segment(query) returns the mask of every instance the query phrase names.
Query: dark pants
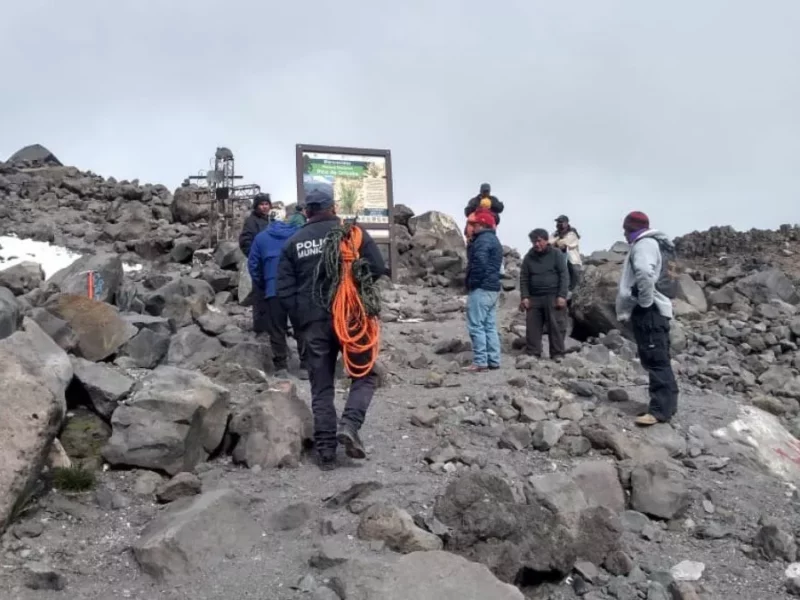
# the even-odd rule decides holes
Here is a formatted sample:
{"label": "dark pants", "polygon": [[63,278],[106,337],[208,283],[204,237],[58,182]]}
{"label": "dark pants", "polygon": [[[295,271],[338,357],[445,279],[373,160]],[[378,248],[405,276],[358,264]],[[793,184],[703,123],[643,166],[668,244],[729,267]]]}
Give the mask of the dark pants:
{"label": "dark pants", "polygon": [[567,325],[567,313],[566,308],[560,309],[555,308],[556,296],[535,296],[530,298],[531,306],[526,315],[526,353],[540,358],[542,354],[542,338],[546,324],[548,332],[550,359],[565,355],[565,340]]}
{"label": "dark pants", "polygon": [[252,299],[252,325],[254,333],[263,333],[268,331],[268,313],[269,307],[267,299],[264,296],[264,292],[254,288],[254,289],[251,295]]}
{"label": "dark pants", "polygon": [[569,290],[571,293],[580,282],[582,267],[568,262],[569,280]]}
{"label": "dark pants", "polygon": [[[314,441],[318,451],[335,451],[337,444],[337,415],[334,403],[335,395],[335,372],[337,360],[341,347],[333,329],[332,321],[316,321],[308,324],[304,327],[301,334],[304,339],[306,358],[311,388],[312,408],[314,419]],[[377,375],[372,371],[363,377],[352,380],[342,418],[358,430],[363,425],[367,411],[376,389]]]}
{"label": "dark pants", "polygon": [[668,421],[676,414],[679,390],[671,365],[669,332],[671,321],[660,314],[654,304],[648,308],[636,307],[632,313],[631,322],[641,364],[649,373],[649,390],[650,400],[648,412],[660,421]]}
{"label": "dark pants", "polygon": [[273,364],[276,370],[286,369],[288,365],[288,346],[287,342],[288,322],[288,316],[281,304],[279,298],[276,296],[266,299],[266,305],[267,309],[265,319],[266,331],[269,337],[272,352]]}
{"label": "dark pants", "polygon": [[307,371],[307,360],[305,343],[301,328],[297,326],[294,322],[290,320],[292,326],[293,336],[296,341],[298,354],[300,362],[300,368]]}

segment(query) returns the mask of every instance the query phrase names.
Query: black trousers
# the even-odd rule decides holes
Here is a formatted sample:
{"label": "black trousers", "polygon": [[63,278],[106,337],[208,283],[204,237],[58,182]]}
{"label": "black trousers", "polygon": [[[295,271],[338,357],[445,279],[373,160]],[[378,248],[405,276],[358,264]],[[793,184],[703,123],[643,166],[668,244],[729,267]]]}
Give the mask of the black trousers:
{"label": "black trousers", "polygon": [[641,364],[649,374],[649,390],[650,400],[648,412],[660,421],[669,421],[677,411],[679,390],[671,365],[669,332],[671,322],[660,313],[654,304],[647,308],[637,307],[633,311],[631,322]]}
{"label": "black trousers", "polygon": [[287,341],[288,325],[288,315],[281,305],[279,298],[276,296],[266,299],[266,306],[267,308],[265,318],[266,332],[269,336],[274,368],[277,370],[286,369],[288,365],[288,345]]}
{"label": "black trousers", "polygon": [[264,296],[264,292],[254,288],[251,294],[252,302],[252,327],[255,334],[264,333],[268,331],[267,319],[267,315],[269,308],[267,299]]}
{"label": "black trousers", "polygon": [[570,280],[569,283],[569,291],[572,292],[579,283],[581,278],[582,271],[582,267],[568,262],[568,268]]}
{"label": "black trousers", "polygon": [[550,359],[565,355],[565,341],[567,326],[567,309],[557,309],[555,305],[556,301],[556,295],[547,296],[535,296],[530,298],[531,306],[526,315],[526,353],[540,358],[542,354],[542,338],[546,324],[548,333]]}
{"label": "black trousers", "polygon": [[[334,402],[335,398],[335,369],[341,347],[333,329],[333,321],[314,321],[303,327],[301,335],[305,343],[306,360],[311,388],[315,446],[322,451],[335,451],[337,444],[337,414]],[[348,396],[341,420],[349,423],[359,430],[363,424],[377,385],[377,375],[372,371],[363,377],[352,380]]]}

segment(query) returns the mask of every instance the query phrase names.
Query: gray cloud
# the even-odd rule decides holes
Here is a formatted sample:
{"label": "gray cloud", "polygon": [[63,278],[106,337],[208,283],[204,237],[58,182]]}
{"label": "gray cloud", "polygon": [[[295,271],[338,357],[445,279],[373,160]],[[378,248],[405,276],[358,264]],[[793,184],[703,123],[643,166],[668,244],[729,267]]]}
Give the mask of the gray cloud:
{"label": "gray cloud", "polygon": [[719,224],[766,227],[796,221],[800,176],[800,4],[793,0],[640,2],[635,0],[534,1],[414,0],[386,5],[363,1],[284,3],[242,0],[229,2],[227,11],[211,0],[141,0],[130,2],[28,0],[4,8],[0,31],[0,56],[4,56],[0,93],[0,157],[34,141],[45,144],[64,161],[105,174],[177,185],[184,176],[205,167],[217,144],[233,148],[241,173],[286,200],[294,198],[294,144],[311,143],[387,148],[392,149],[396,199],[419,211],[435,208],[460,217],[464,203],[486,179],[508,206],[500,232],[506,244],[526,246],[526,232],[566,211],[584,236],[584,250],[606,246],[619,237],[622,215],[633,208],[648,212],[654,224],[674,235]]}

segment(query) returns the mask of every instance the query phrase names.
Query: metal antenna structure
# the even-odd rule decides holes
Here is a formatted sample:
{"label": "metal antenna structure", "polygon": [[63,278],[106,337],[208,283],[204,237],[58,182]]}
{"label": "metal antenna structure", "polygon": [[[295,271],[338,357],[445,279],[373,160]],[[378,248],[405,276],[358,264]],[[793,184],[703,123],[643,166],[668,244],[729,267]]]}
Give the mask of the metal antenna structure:
{"label": "metal antenna structure", "polygon": [[197,175],[190,175],[186,180],[197,182],[202,191],[206,192],[207,198],[199,201],[206,201],[210,204],[209,217],[209,241],[212,248],[220,242],[232,239],[238,226],[237,219],[237,209],[243,201],[251,201],[260,191],[260,186],[256,184],[235,185],[240,180],[244,177],[236,174],[234,156],[231,150],[225,147],[217,147],[214,157],[210,161],[210,169],[205,173],[201,172]]}

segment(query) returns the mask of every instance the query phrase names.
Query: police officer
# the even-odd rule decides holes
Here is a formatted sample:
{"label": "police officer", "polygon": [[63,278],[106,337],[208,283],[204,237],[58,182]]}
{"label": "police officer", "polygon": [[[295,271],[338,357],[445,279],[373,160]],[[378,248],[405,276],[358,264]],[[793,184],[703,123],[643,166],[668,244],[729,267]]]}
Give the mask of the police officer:
{"label": "police officer", "polygon": [[[327,470],[335,469],[337,444],[343,444],[347,455],[353,458],[365,458],[366,454],[358,433],[363,423],[375,390],[377,378],[374,372],[352,380],[345,408],[337,428],[337,415],[334,403],[335,393],[335,369],[341,346],[334,331],[333,318],[328,308],[322,305],[313,293],[316,284],[329,289],[331,282],[315,282],[315,275],[322,256],[323,243],[327,234],[341,223],[335,213],[332,186],[326,186],[310,192],[305,199],[307,223],[287,241],[283,248],[278,270],[277,293],[292,321],[299,329],[305,345],[306,360],[310,382],[314,420],[314,440],[320,469]],[[386,273],[383,257],[369,233],[364,231],[359,253],[368,263],[375,280]],[[324,269],[320,269],[320,276],[324,277]]]}

